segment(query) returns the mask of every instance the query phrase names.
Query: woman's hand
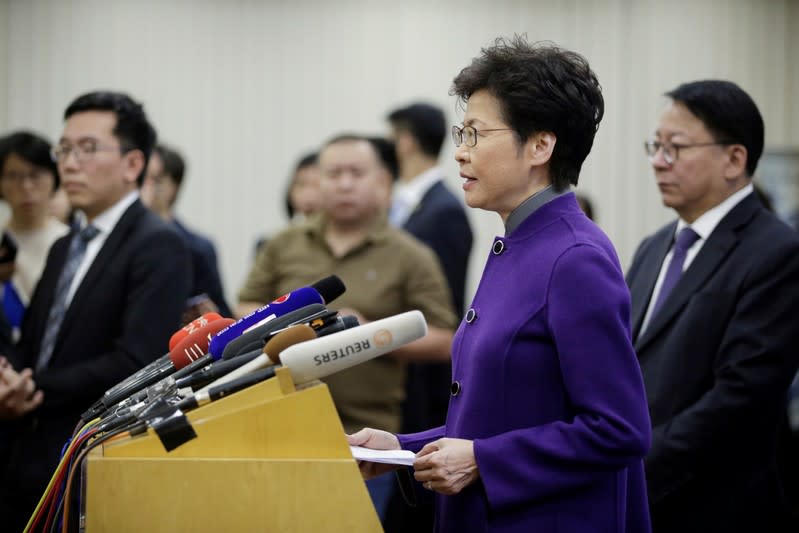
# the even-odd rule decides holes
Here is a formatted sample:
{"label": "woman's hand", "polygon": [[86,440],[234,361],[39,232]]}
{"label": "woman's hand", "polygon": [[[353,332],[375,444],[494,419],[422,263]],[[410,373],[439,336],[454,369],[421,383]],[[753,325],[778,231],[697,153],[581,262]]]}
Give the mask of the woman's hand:
{"label": "woman's hand", "polygon": [[[367,448],[382,450],[399,450],[401,447],[398,438],[393,434],[386,431],[365,428],[351,435],[346,435],[349,444],[353,446],[359,446]],[[370,462],[358,460],[358,465],[364,479],[371,479],[385,473],[400,468],[396,465]]]}
{"label": "woman's hand", "polygon": [[469,440],[448,438],[443,438],[425,445],[420,451],[414,463],[415,479],[423,484],[425,488],[447,495],[452,495],[460,492],[479,478],[479,473],[475,459],[473,441]]}

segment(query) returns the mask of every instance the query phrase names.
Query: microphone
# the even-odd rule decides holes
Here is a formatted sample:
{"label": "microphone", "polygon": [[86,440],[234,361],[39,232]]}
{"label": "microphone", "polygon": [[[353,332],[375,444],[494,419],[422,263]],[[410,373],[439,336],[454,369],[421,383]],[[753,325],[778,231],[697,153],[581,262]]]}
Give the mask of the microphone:
{"label": "microphone", "polygon": [[242,376],[248,373],[280,362],[279,355],[283,350],[290,346],[308,341],[316,338],[316,332],[309,326],[305,324],[300,324],[291,327],[279,333],[267,342],[263,349],[263,353],[260,354],[253,359],[212,382],[201,389],[197,392],[202,392],[206,391],[212,387],[218,386]]}
{"label": "microphone", "polygon": [[[277,361],[278,354],[286,347],[309,339],[359,325],[355,316],[338,317],[330,321],[332,313],[319,304],[306,307],[321,307],[327,320],[305,318],[318,328],[310,329],[306,325],[301,328],[287,328],[282,331],[274,331],[271,339],[264,346],[227,360],[219,360],[207,365],[208,354],[193,361],[185,367],[138,392],[133,394],[112,409],[108,409],[108,416],[124,417],[128,419],[148,408],[148,404],[155,400],[175,396],[185,396],[191,392],[187,389],[199,390],[256,358],[261,355],[261,360],[218,383],[223,383],[247,372],[252,368],[259,368]],[[289,318],[287,314],[276,321]],[[187,353],[188,358],[192,357],[192,353]],[[319,327],[327,322],[327,326]],[[282,335],[290,330],[290,334]],[[265,357],[264,354],[272,354]]]}
{"label": "microphone", "polygon": [[[296,328],[303,324],[295,324],[285,329],[272,332],[270,340],[264,343],[264,347],[254,349],[237,355],[230,359],[223,359],[212,363],[197,371],[178,379],[176,374],[175,385],[177,389],[191,388],[197,390],[210,384],[254,359],[260,355],[265,354],[276,364],[280,361],[277,358],[282,349],[294,344],[354,327],[359,325],[357,318],[351,315],[343,317],[336,317],[331,321],[324,322],[314,318],[309,322],[315,337],[310,336],[307,327]],[[293,336],[286,336],[281,334],[290,330]],[[274,323],[289,317],[287,315],[274,321]],[[269,365],[268,361],[261,358],[262,363]],[[303,338],[299,338],[300,333]]]}
{"label": "microphone", "polygon": [[324,304],[314,303],[287,313],[262,324],[250,328],[238,337],[230,341],[225,347],[222,353],[222,359],[227,360],[244,353],[262,349],[266,342],[276,333],[297,323],[310,321],[318,317],[337,314],[333,311],[328,311]]}
{"label": "microphone", "polygon": [[280,355],[281,365],[290,369],[295,384],[304,383],[330,375],[363,363],[394,350],[403,345],[423,337],[427,334],[427,324],[421,311],[413,310],[339,332],[286,348]]}
{"label": "microphone", "polygon": [[181,341],[195,330],[219,319],[224,318],[216,312],[209,312],[204,314],[178,330],[171,337],[168,345],[170,351]]}
{"label": "microphone", "polygon": [[[427,326],[423,313],[414,310],[318,338],[292,344],[282,349],[277,346],[265,348],[271,363],[279,360],[280,366],[290,369],[295,385],[322,378],[365,362],[392,351],[403,345],[426,336]],[[259,360],[259,356],[226,376],[178,403],[175,407],[182,411],[200,406],[274,376],[275,367]],[[302,324],[275,336],[273,340],[293,330],[297,331],[296,336],[309,334]]]}
{"label": "microphone", "polygon": [[316,303],[324,304],[333,300],[342,294],[345,290],[344,284],[337,276],[333,275],[318,281],[310,286],[297,289],[250,313],[219,333],[212,341],[209,347],[209,351],[213,356],[215,360],[221,358],[227,344],[244,333],[251,328],[255,328],[269,321],[305,306]]}
{"label": "microphone", "polygon": [[105,392],[105,395],[115,394],[121,389],[138,380],[167,363],[171,351],[175,346],[192,333],[198,329],[214,321],[223,318],[217,313],[213,312],[209,312],[191,322],[174,333],[170,339],[169,344],[169,352],[139,370]]}
{"label": "microphone", "polygon": [[[252,381],[251,374],[256,373],[263,375],[259,371],[272,366],[279,361],[279,354],[287,347],[315,338],[316,334],[311,327],[303,324],[289,328],[273,337],[256,357],[238,368],[229,372],[209,385],[182,400],[176,405],[174,395],[169,398],[164,393],[148,406],[136,406],[135,413],[129,412],[121,413],[117,420],[109,422],[108,426],[131,421],[136,418],[143,422],[148,423],[177,407],[179,409],[190,409],[202,404],[197,402],[204,399],[207,404],[207,392],[212,388],[216,399],[219,391],[224,395],[232,393],[233,389],[226,387],[227,383],[235,382],[234,386],[237,390],[258,382]],[[224,364],[238,362],[237,358],[223,363]],[[144,429],[145,425],[136,430],[135,434]]]}
{"label": "microphone", "polygon": [[81,416],[82,420],[87,421],[107,410],[126,398],[162,379],[175,371],[188,365],[202,356],[209,346],[210,340],[216,334],[233,323],[233,319],[219,319],[195,330],[175,346],[167,356],[166,362],[141,375],[132,380],[128,378],[119,386],[114,387],[113,392],[106,392],[103,397]]}

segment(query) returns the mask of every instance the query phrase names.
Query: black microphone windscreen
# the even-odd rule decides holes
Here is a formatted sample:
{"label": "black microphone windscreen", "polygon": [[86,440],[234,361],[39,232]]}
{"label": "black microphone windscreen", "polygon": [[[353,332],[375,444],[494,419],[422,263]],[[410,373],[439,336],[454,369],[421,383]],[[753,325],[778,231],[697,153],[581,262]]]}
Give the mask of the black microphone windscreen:
{"label": "black microphone windscreen", "polygon": [[318,281],[311,285],[322,297],[325,303],[327,304],[334,300],[346,291],[346,288],[342,280],[337,275],[332,275]]}

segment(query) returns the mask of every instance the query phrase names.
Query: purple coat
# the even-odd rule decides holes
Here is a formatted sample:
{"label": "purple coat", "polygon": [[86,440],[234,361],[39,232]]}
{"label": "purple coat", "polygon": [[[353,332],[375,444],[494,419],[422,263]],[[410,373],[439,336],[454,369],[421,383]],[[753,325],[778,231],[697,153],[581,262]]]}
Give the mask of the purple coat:
{"label": "purple coat", "polygon": [[453,342],[453,393],[445,426],[419,433],[399,435],[403,448],[417,452],[427,443],[444,436],[473,440],[480,479],[456,496],[436,495],[436,531],[638,533],[651,531],[642,459],[650,446],[651,430],[641,373],[630,338],[630,298],[614,249],[606,236],[582,214],[572,193],[552,199],[530,215],[509,237],[496,237],[469,312],[460,325]]}

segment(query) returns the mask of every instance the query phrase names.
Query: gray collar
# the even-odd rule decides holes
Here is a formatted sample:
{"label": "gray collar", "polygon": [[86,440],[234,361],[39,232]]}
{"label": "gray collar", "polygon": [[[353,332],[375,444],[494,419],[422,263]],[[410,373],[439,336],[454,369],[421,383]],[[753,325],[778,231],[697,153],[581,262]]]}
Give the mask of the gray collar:
{"label": "gray collar", "polygon": [[515,208],[508,217],[505,224],[505,237],[509,236],[524,220],[546,203],[558,197],[571,192],[571,188],[567,187],[562,191],[557,191],[551,183],[550,185],[532,195]]}

